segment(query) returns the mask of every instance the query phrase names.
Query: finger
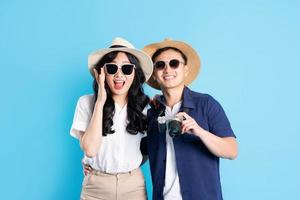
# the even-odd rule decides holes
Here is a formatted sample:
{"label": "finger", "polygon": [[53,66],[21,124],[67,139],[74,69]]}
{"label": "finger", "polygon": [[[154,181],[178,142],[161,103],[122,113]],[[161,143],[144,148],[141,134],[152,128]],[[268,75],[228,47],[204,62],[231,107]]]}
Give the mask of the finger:
{"label": "finger", "polygon": [[183,125],[182,129],[185,133],[186,132],[189,130],[194,128],[195,124],[193,121],[191,121]]}
{"label": "finger", "polygon": [[180,112],[175,115],[179,117],[180,117],[184,116],[184,112]]}
{"label": "finger", "polygon": [[96,72],[95,77],[96,75],[96,80],[99,86],[100,82],[101,70],[99,74],[98,71],[95,69]]}
{"label": "finger", "polygon": [[190,116],[185,112],[183,112],[183,116],[187,119],[194,119]]}
{"label": "finger", "polygon": [[105,69],[101,68],[101,73],[99,77],[100,83],[104,85],[105,84],[103,84],[105,80],[105,75],[104,70]]}
{"label": "finger", "polygon": [[183,121],[182,122],[182,126],[186,126],[185,125],[193,122],[194,121],[190,118],[191,119],[187,119]]}
{"label": "finger", "polygon": [[94,67],[93,70],[95,78],[97,78],[98,77],[98,73],[96,69]]}
{"label": "finger", "polygon": [[186,119],[183,112],[180,112],[176,114],[176,117],[182,120],[183,121]]}
{"label": "finger", "polygon": [[92,170],[90,166],[85,166],[83,170],[84,172],[84,174],[88,174],[92,172]]}
{"label": "finger", "polygon": [[92,170],[92,167],[89,165],[87,165],[86,169],[90,171]]}
{"label": "finger", "polygon": [[178,115],[175,115],[183,119],[184,120],[192,118],[186,113],[184,112],[180,112],[176,114]]}
{"label": "finger", "polygon": [[99,75],[96,69],[94,68],[93,67],[94,76],[98,84],[99,84],[99,80],[97,79],[99,79]]}
{"label": "finger", "polygon": [[84,165],[84,169],[91,169],[90,165],[86,164]]}
{"label": "finger", "polygon": [[189,126],[185,126],[182,131],[184,133],[186,133],[192,130],[193,128]]}

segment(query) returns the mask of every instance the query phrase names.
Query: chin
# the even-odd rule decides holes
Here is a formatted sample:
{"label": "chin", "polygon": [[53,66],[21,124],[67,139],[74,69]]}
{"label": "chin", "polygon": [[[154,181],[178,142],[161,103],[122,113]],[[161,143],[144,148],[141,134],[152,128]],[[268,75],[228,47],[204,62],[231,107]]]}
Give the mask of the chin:
{"label": "chin", "polygon": [[172,87],[171,88],[175,87],[179,85],[178,83],[170,82],[163,82],[162,85],[166,88]]}
{"label": "chin", "polygon": [[123,88],[119,90],[115,89],[112,90],[112,91],[114,95],[123,95],[128,93],[129,89],[130,88]]}
{"label": "chin", "polygon": [[162,84],[162,87],[166,89],[182,88],[181,87],[183,86],[185,85],[183,85],[176,83],[178,84],[173,83],[175,84],[169,83],[167,84]]}
{"label": "chin", "polygon": [[112,93],[113,91],[113,95],[122,95],[126,94],[126,92],[121,90],[113,90]]}

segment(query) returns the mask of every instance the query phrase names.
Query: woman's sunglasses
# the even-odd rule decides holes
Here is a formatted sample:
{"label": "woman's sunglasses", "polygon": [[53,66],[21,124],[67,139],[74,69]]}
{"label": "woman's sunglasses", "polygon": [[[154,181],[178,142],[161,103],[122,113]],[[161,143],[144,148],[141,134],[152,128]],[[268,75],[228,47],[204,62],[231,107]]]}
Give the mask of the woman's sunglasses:
{"label": "woman's sunglasses", "polygon": [[159,70],[160,70],[164,69],[167,65],[168,64],[171,68],[176,69],[179,67],[180,63],[185,64],[185,63],[176,59],[173,59],[169,61],[158,61],[154,63],[154,67]]}
{"label": "woman's sunglasses", "polygon": [[120,66],[114,63],[105,63],[104,65],[105,69],[108,74],[112,75],[116,74],[119,68],[120,68],[123,74],[126,75],[130,75],[135,67],[135,65],[130,63],[123,64]]}

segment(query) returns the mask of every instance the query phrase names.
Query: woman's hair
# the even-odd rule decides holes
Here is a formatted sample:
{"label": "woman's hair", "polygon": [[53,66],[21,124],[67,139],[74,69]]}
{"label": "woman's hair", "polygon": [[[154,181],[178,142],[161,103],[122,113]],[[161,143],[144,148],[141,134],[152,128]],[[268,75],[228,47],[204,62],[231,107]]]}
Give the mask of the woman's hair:
{"label": "woman's hair", "polygon": [[[142,113],[144,109],[149,102],[149,98],[144,92],[142,85],[145,81],[145,76],[139,62],[137,58],[130,53],[124,52],[127,56],[130,62],[135,65],[135,73],[134,78],[132,84],[129,89],[127,99],[128,99],[127,108],[127,116],[128,122],[126,129],[129,133],[135,135],[139,132],[143,133],[147,127],[147,120],[146,116]],[[114,101],[112,97],[112,93],[106,81],[105,82],[105,87],[107,94],[107,98],[103,110],[103,131],[102,135],[105,136],[108,134],[112,134],[116,131],[112,129],[113,121],[113,117],[115,112],[115,108]],[[103,67],[105,63],[110,63],[116,58],[118,53],[123,51],[113,51],[103,56],[96,65],[95,69],[101,74],[101,67]],[[97,99],[98,89],[98,85],[96,79],[94,77],[93,87],[94,91],[95,103]],[[111,46],[114,47],[112,48],[121,46]]]}
{"label": "woman's hair", "polygon": [[185,63],[184,64],[188,63],[187,62],[187,57],[180,49],[173,47],[163,47],[165,48],[161,48],[157,50],[156,51],[152,56],[152,61],[154,62],[157,56],[158,56],[163,52],[169,50],[173,50],[181,54],[182,57]]}

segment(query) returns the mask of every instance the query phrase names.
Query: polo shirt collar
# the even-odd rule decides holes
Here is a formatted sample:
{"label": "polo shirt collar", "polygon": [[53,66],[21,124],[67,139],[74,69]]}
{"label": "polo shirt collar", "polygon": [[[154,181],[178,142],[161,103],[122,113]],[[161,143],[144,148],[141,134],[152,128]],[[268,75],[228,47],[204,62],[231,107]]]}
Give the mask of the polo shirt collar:
{"label": "polo shirt collar", "polygon": [[185,86],[183,92],[183,102],[182,107],[185,108],[195,108],[195,103],[192,97],[192,92],[189,88]]}

